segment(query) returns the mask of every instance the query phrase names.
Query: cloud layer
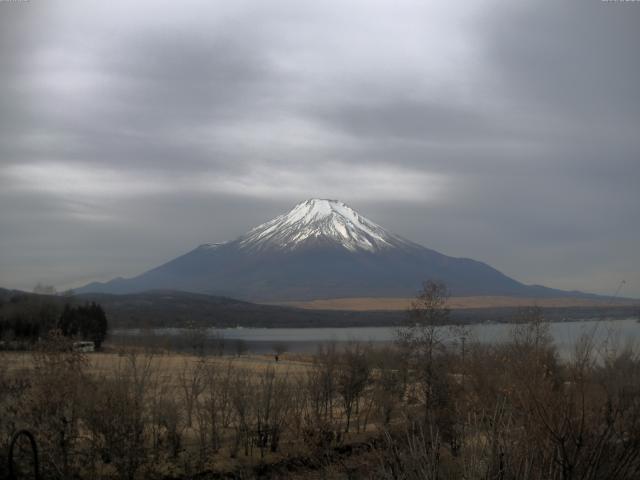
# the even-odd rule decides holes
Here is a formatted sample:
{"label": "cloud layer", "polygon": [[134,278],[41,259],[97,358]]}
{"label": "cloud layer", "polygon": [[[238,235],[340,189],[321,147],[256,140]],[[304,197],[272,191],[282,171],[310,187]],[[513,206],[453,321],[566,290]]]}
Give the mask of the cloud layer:
{"label": "cloud layer", "polygon": [[471,2],[295,1],[188,2],[67,0],[0,3],[0,285],[28,288],[40,281],[63,287],[119,275],[133,275],[204,242],[228,240],[309,197],[333,197],[342,199],[390,230],[448,254],[480,259],[525,282],[611,293],[622,279],[628,280],[623,294],[640,296],[640,194],[636,184],[640,175],[640,55],[640,5],[633,2],[516,2],[475,0]]}

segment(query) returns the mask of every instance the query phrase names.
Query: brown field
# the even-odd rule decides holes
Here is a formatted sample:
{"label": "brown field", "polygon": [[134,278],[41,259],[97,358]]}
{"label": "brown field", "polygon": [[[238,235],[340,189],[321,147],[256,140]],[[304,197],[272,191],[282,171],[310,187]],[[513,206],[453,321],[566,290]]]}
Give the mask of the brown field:
{"label": "brown field", "polygon": [[[448,302],[449,308],[458,309],[466,309],[512,307],[522,307],[535,305],[541,307],[594,307],[635,305],[639,301],[620,299],[612,300],[606,299],[590,299],[569,297],[565,298],[534,298],[499,296],[470,296],[468,297],[451,297]],[[306,309],[368,311],[393,311],[406,310],[414,299],[406,298],[383,297],[379,298],[367,297],[354,297],[352,298],[322,299],[307,301],[298,301],[282,302],[278,304]]]}
{"label": "brown field", "polygon": [[[272,355],[218,356],[201,357],[193,355],[173,352],[159,353],[150,355],[146,352],[140,352],[148,357],[153,371],[160,372],[164,378],[176,378],[186,367],[192,367],[204,359],[211,364],[217,364],[222,367],[230,366],[251,372],[256,375],[262,374],[268,369],[273,369],[277,375],[286,375],[290,377],[296,377],[308,372],[311,365],[311,358],[294,354],[282,354],[277,363]],[[91,375],[111,375],[128,360],[130,354],[114,353],[100,353],[96,352],[85,355],[88,363],[87,373]],[[2,360],[5,371],[12,373],[28,370],[34,367],[34,358],[32,352],[2,352]]]}
{"label": "brown field", "polygon": [[[149,348],[105,346],[106,352],[85,354],[70,350],[70,340],[53,335],[31,352],[0,352],[0,445],[5,451],[17,428],[29,430],[37,439],[42,478],[183,480],[195,478],[228,479],[323,479],[440,480],[444,478],[550,480],[583,478],[636,479],[640,473],[640,403],[633,401],[640,390],[640,352],[593,344],[588,338],[568,363],[561,360],[540,313],[532,312],[503,345],[491,346],[471,342],[448,345],[429,322],[404,329],[402,345],[379,347],[354,343],[339,349],[328,346],[313,355],[282,354],[278,362],[273,355],[199,356]],[[31,466],[28,450],[22,447],[16,463],[23,473]],[[7,471],[0,462],[0,478],[7,478]],[[531,474],[520,475],[523,464]],[[573,477],[564,476],[567,471],[579,472]]]}
{"label": "brown field", "polygon": [[[37,412],[46,407],[65,410],[70,404],[90,417],[94,408],[111,416],[106,425],[114,424],[116,432],[127,430],[119,440],[128,446],[117,454],[127,460],[123,464],[102,463],[98,454],[90,468],[74,457],[74,468],[85,478],[118,478],[123,473],[118,468],[133,468],[132,478],[146,478],[150,471],[158,478],[188,478],[193,469],[213,472],[221,478],[242,478],[259,468],[287,471],[286,478],[314,478],[315,470],[324,468],[324,464],[315,462],[315,427],[304,427],[306,421],[296,405],[317,368],[313,357],[289,353],[281,354],[277,362],[273,355],[203,356],[135,348],[112,351],[85,354],[65,352],[20,352],[0,351],[0,380],[25,388],[26,410],[35,402]],[[362,422],[359,415],[353,421],[350,435],[340,433],[340,444],[332,436],[327,451],[345,444],[359,444],[373,435],[373,421]],[[32,425],[29,429],[37,434],[39,449],[50,455],[58,445],[48,439],[49,429],[55,430],[55,414],[46,418],[52,425]],[[91,435],[84,424],[78,423],[77,447],[87,455],[94,455],[91,442],[82,441]],[[145,435],[137,440],[146,444],[140,451],[130,438],[136,435],[121,425],[137,418]],[[333,431],[340,431],[344,417],[337,400],[331,408]],[[104,404],[92,393],[105,382],[116,395]],[[76,385],[78,396],[39,390],[45,384],[65,391],[63,384]],[[12,399],[0,396],[0,407],[24,414],[22,405],[3,403]],[[303,428],[310,429],[311,438],[301,439]],[[269,437],[273,428],[278,428],[278,440]],[[136,467],[127,467],[127,461],[141,464]],[[130,408],[134,412],[131,418],[125,411]],[[290,463],[301,472],[290,471]],[[211,423],[210,415],[222,424]],[[210,412],[214,401],[218,411]],[[351,447],[347,447],[347,456],[352,456]],[[268,421],[278,424],[261,424]]]}

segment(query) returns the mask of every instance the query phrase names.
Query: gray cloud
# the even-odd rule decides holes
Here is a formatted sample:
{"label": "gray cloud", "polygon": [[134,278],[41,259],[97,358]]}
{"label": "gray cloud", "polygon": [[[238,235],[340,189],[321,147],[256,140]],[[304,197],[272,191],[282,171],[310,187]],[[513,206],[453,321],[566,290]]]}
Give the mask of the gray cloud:
{"label": "gray cloud", "polygon": [[632,3],[590,2],[471,2],[460,5],[419,2],[302,2],[294,1],[213,3],[197,0],[180,3],[54,0],[50,2],[0,3],[0,285],[28,288],[40,280],[64,286],[140,272],[203,242],[228,240],[309,196],[339,197],[394,232],[443,252],[483,260],[525,282],[610,293],[624,277],[628,282],[627,294],[640,296],[640,222],[637,180],[640,176],[640,107],[639,6]]}

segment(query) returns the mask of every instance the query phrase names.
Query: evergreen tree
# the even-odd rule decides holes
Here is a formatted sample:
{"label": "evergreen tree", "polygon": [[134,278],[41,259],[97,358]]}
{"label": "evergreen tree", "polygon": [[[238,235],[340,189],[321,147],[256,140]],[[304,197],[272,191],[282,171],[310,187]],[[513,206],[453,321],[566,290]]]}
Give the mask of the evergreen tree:
{"label": "evergreen tree", "polygon": [[96,348],[100,348],[106,336],[108,328],[108,324],[105,312],[101,306],[94,302],[88,304],[73,307],[68,304],[66,304],[58,323],[58,327],[64,336],[74,337],[77,336],[85,340],[89,340],[95,343]]}
{"label": "evergreen tree", "polygon": [[89,310],[91,321],[90,323],[91,327],[89,334],[87,336],[90,340],[94,341],[96,348],[100,348],[107,334],[108,326],[106,315],[102,307],[94,302],[89,306]]}
{"label": "evergreen tree", "polygon": [[79,313],[78,309],[82,307],[72,307],[68,304],[66,304],[58,322],[58,327],[63,335],[68,337],[72,337],[77,335],[79,330]]}

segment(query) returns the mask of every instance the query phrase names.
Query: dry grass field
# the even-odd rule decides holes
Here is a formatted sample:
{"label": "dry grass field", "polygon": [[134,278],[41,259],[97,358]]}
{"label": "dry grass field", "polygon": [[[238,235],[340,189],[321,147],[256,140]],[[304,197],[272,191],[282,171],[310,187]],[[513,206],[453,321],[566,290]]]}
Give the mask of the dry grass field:
{"label": "dry grass field", "polygon": [[[536,299],[520,297],[496,296],[471,296],[467,297],[452,297],[448,299],[447,306],[453,309],[495,308],[508,307],[516,308],[534,305],[545,308],[564,307],[589,307],[622,306],[635,305],[639,302],[633,300],[619,299],[612,300],[606,299],[564,298],[540,298]],[[406,310],[411,306],[412,298],[401,298],[385,297],[381,298],[365,297],[357,297],[355,298],[321,299],[308,301],[300,301],[284,302],[279,304],[305,309],[328,310],[377,311],[393,311]]]}
{"label": "dry grass field", "polygon": [[[48,355],[44,358],[37,352],[0,352],[0,361],[4,378],[29,379],[38,378],[37,371],[50,370],[69,378],[59,381],[84,384],[87,391],[84,399],[79,386],[79,398],[68,398],[69,404],[91,404],[94,394],[90,390],[100,389],[100,384],[109,385],[117,391],[124,386],[128,391],[123,399],[116,395],[118,403],[133,409],[141,407],[145,417],[145,430],[159,429],[158,438],[172,446],[182,459],[204,470],[215,467],[216,471],[239,471],[252,468],[259,459],[276,464],[291,454],[302,452],[293,440],[284,437],[277,452],[257,447],[251,437],[255,432],[245,432],[222,422],[230,422],[232,406],[238,402],[240,410],[247,409],[245,415],[258,415],[259,402],[266,393],[272,401],[283,402],[281,389],[286,385],[303,384],[313,368],[311,358],[293,354],[280,354],[278,362],[273,355],[205,356],[131,348],[113,352],[101,352],[55,357]],[[202,458],[203,442],[211,443],[212,425],[207,397],[220,412],[214,414],[220,423],[214,464]],[[154,474],[170,475],[174,472],[187,473],[174,460],[167,458],[155,459]],[[109,478],[119,473],[103,464],[95,473]],[[117,413],[118,406],[107,402],[115,411],[112,420],[123,421],[127,414]],[[51,402],[65,402],[64,398],[52,398]],[[48,454],[49,447],[46,443],[40,447]],[[235,436],[243,436],[243,441],[234,441]],[[35,427],[36,436],[42,435]],[[234,453],[239,448],[244,454]],[[82,374],[76,378],[73,371]],[[48,402],[45,396],[39,402]],[[145,405],[136,407],[138,401]],[[211,388],[217,393],[207,392]],[[273,405],[274,412],[279,408]]]}
{"label": "dry grass field", "polygon": [[[640,403],[632,401],[640,391],[640,353],[594,344],[594,338],[582,340],[574,355],[560,358],[541,308],[522,309],[507,341],[492,346],[472,341],[464,324],[442,329],[451,320],[449,308],[495,305],[501,298],[447,299],[442,285],[428,284],[408,313],[411,322],[396,331],[395,343],[320,343],[312,354],[296,354],[290,345],[267,341],[271,354],[248,354],[248,342],[217,337],[206,343],[203,330],[196,328],[172,339],[147,330],[134,339],[110,337],[95,354],[74,351],[75,338],[56,328],[31,343],[3,343],[30,351],[0,351],[0,450],[7,451],[15,432],[25,429],[36,436],[43,479],[144,479],[171,480],[198,478],[297,478],[413,480],[453,478],[483,479],[568,480],[563,471],[581,472],[576,478],[636,479],[640,471]],[[396,302],[396,308],[409,308],[409,299],[343,299],[332,305],[336,308],[380,308]],[[24,453],[17,462],[28,479],[29,455]],[[7,464],[0,463],[0,479],[8,475]],[[310,306],[328,308],[330,301]]]}
{"label": "dry grass field", "polygon": [[[204,357],[167,351],[162,353],[151,353],[141,352],[140,355],[148,358],[150,368],[155,372],[160,372],[164,378],[176,379],[186,369],[194,369],[198,363],[205,361],[209,364],[224,368],[230,365],[236,368],[259,375],[263,374],[269,369],[273,369],[276,375],[286,375],[290,377],[296,377],[306,374],[312,366],[312,359],[308,356],[293,354],[282,354],[277,362],[273,355],[214,356],[208,356]],[[111,376],[128,362],[132,351],[127,352],[98,352],[86,354],[87,367],[86,374]],[[17,373],[34,368],[34,355],[30,352],[2,352],[0,357],[2,361],[4,370],[8,373]]]}
{"label": "dry grass field", "polygon": [[[569,359],[561,359],[540,309],[534,309],[513,329],[507,342],[489,346],[468,340],[464,328],[451,329],[458,341],[446,343],[438,326],[447,315],[437,291],[421,297],[424,308],[412,312],[420,322],[399,331],[396,345],[375,346],[350,342],[343,347],[325,346],[312,355],[249,355],[226,356],[182,354],[154,348],[107,347],[106,352],[86,354],[72,351],[72,340],[53,333],[30,352],[0,352],[0,449],[6,450],[16,430],[27,429],[37,437],[43,478],[158,480],[286,478],[414,480],[469,479],[569,480],[586,479],[633,480],[640,474],[640,351],[608,344],[596,345],[593,338],[581,339]],[[22,455],[17,464],[27,473],[30,456]],[[6,465],[0,464],[0,479],[7,475]]]}

